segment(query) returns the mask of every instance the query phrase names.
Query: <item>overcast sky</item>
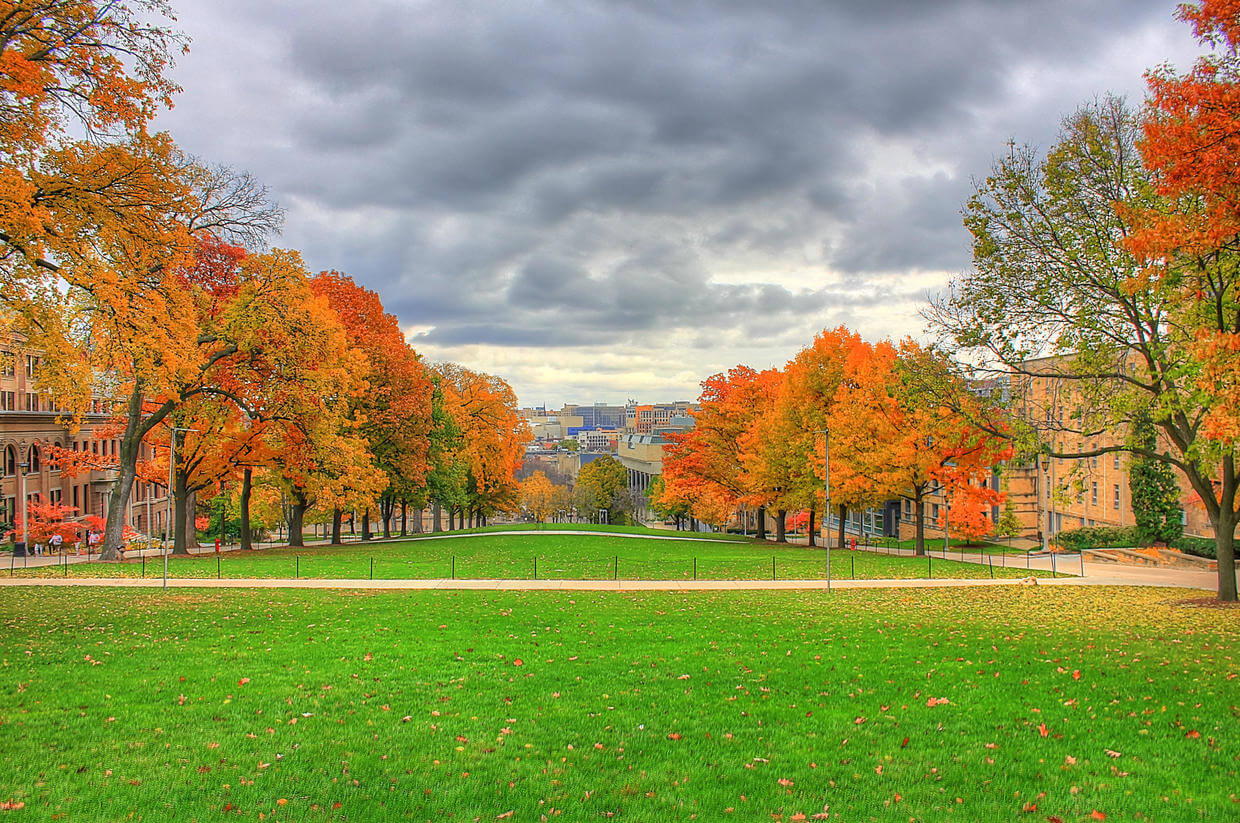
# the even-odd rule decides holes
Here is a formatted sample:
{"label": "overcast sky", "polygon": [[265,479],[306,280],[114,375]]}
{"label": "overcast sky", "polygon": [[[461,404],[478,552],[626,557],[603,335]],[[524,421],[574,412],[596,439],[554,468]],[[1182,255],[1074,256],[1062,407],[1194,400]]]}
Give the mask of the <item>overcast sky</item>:
{"label": "overcast sky", "polygon": [[1093,95],[1112,90],[1140,100],[1145,69],[1167,60],[1186,68],[1197,50],[1169,0],[637,0],[384,2],[380,0],[174,0],[179,26],[193,41],[174,74],[185,90],[159,124],[201,158],[248,170],[265,182],[288,212],[284,234],[273,244],[301,250],[311,270],[338,268],[378,292],[422,354],[504,376],[524,403],[696,399],[701,378],[737,363],[781,365],[823,328],[845,323],[870,338],[921,334],[918,309],[928,293],[968,266],[968,243],[958,215],[973,178],[983,177],[1009,138],[1045,147],[1062,116]]}

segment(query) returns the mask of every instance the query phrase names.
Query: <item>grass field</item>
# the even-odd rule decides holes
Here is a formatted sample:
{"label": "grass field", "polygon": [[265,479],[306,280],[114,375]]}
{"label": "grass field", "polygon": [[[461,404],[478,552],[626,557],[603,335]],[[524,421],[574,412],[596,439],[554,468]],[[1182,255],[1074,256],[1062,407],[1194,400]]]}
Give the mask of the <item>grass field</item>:
{"label": "grass field", "polygon": [[[225,577],[238,578],[285,577],[369,579],[382,579],[448,578],[637,579],[767,579],[782,579],[826,579],[825,551],[806,547],[709,540],[650,540],[585,533],[569,535],[543,534],[521,535],[503,533],[338,546],[263,550],[171,558],[169,576],[184,578]],[[928,575],[936,577],[990,578],[992,566],[948,560],[890,556],[877,552],[832,550],[832,579],[922,578]],[[72,564],[66,567],[13,568],[13,576],[133,577],[162,575],[162,559],[149,557],[145,563]],[[992,570],[995,577],[1020,577],[1047,572],[1030,572],[1020,565],[1005,568],[997,563]],[[687,536],[668,531],[664,536]]]}
{"label": "grass field", "polygon": [[159,592],[52,588],[10,590],[0,604],[2,672],[0,802],[25,805],[13,820],[287,821],[486,820],[877,820],[1236,820],[1238,811],[1240,612],[1179,602],[1191,593],[1155,590],[1024,587],[1012,589],[728,593],[356,592],[321,590]]}

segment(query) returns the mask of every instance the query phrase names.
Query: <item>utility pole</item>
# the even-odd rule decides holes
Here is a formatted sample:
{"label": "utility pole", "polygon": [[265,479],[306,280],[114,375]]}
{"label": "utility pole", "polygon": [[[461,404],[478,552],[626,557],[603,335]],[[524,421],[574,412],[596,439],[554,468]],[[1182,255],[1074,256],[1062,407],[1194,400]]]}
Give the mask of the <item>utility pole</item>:
{"label": "utility pole", "polygon": [[831,508],[830,499],[829,468],[829,430],[825,428],[814,433],[824,435],[824,514],[822,522],[822,526],[824,533],[823,541],[827,555],[827,587],[829,592],[831,585],[831,559],[830,536],[830,512]]}

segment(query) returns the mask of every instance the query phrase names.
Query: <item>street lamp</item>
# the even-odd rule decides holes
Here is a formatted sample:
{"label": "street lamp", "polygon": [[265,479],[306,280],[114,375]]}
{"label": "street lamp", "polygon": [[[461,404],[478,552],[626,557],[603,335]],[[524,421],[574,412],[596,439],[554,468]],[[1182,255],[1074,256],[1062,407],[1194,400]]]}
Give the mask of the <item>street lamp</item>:
{"label": "street lamp", "polygon": [[30,466],[29,458],[27,452],[27,459],[22,462],[19,467],[20,495],[20,509],[22,521],[22,530],[23,556],[28,557],[30,552],[28,532],[28,518],[29,514],[26,496],[26,489],[25,478]]}

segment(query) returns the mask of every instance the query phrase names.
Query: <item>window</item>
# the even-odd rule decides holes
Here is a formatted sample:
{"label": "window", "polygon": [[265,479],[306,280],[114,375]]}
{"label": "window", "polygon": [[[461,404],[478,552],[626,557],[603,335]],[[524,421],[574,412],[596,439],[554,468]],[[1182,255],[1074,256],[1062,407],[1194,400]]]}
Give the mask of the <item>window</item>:
{"label": "window", "polygon": [[1119,484],[1115,484],[1113,488],[1114,497],[1113,498],[1113,508],[1118,511],[1121,507],[1121,493]]}
{"label": "window", "polygon": [[30,393],[26,393],[25,404],[25,411],[38,411],[38,402],[37,395]]}
{"label": "window", "polygon": [[28,474],[37,474],[41,468],[40,451],[38,445],[31,445],[28,456],[29,462]]}
{"label": "window", "polygon": [[1116,471],[1120,469],[1120,457],[1118,452],[1116,452],[1113,457],[1113,467]]}
{"label": "window", "polygon": [[932,506],[931,516],[933,521],[937,521],[939,518],[939,513],[940,505],[937,503],[933,503]]}
{"label": "window", "polygon": [[0,351],[0,377],[11,377],[15,376],[15,368],[16,358],[13,352],[5,351]]}
{"label": "window", "polygon": [[34,377],[35,372],[38,362],[38,358],[33,355],[26,355],[26,376],[30,378]]}
{"label": "window", "polygon": [[1096,481],[1091,484],[1091,503],[1096,505],[1098,502],[1098,485]]}
{"label": "window", "polygon": [[4,453],[3,465],[1,474],[5,476],[17,475],[17,465],[16,450],[11,444],[5,448]]}

